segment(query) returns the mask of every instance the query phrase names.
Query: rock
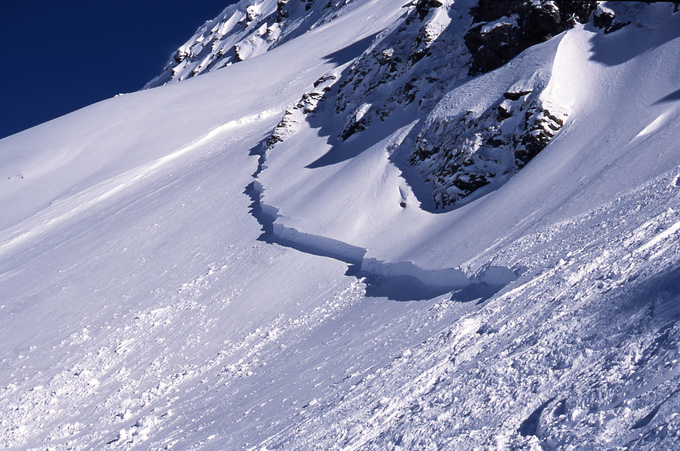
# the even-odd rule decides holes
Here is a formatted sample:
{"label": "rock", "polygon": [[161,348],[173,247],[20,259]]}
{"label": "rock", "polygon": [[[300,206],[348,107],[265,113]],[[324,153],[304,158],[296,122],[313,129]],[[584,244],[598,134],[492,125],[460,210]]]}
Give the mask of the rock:
{"label": "rock", "polygon": [[174,61],[179,64],[180,63],[189,56],[188,52],[179,49],[174,53],[173,57]]}
{"label": "rock", "polygon": [[260,12],[259,11],[255,6],[251,5],[246,8],[246,26],[250,25],[253,22],[260,16]]}
{"label": "rock", "polygon": [[283,141],[297,132],[299,125],[315,114],[319,103],[324,100],[324,96],[330,91],[333,84],[337,81],[338,77],[334,74],[326,74],[318,79],[313,83],[314,89],[310,92],[304,93],[295,106],[285,112],[281,120],[272,132],[265,142],[267,149],[271,149],[277,144]]}
{"label": "rock", "polygon": [[508,61],[518,54],[521,50],[520,39],[520,31],[516,24],[511,22],[500,23],[490,29],[484,24],[477,25],[468,32],[465,37],[465,43],[472,54],[473,58],[470,70],[471,74],[487,72],[496,68]]}
{"label": "rock", "polygon": [[334,82],[337,80],[337,76],[333,74],[328,74],[321,77],[314,82],[313,85],[316,88],[320,86],[320,85],[329,86]]}
{"label": "rock", "polygon": [[437,0],[418,0],[415,5],[415,9],[421,21],[424,20],[431,10],[443,6],[443,3]]}
{"label": "rock", "polygon": [[530,46],[543,42],[573,26],[578,22],[585,23],[596,6],[596,1],[557,1],[481,0],[471,12],[477,25],[471,27],[465,38],[465,43],[472,56],[470,74],[484,73],[499,67]]}
{"label": "rock", "polygon": [[501,103],[497,108],[499,120],[507,119],[508,118],[512,117],[513,114],[512,109],[512,102],[510,102],[507,98],[505,101],[501,102]]}
{"label": "rock", "polygon": [[354,134],[364,130],[370,125],[372,113],[371,110],[372,105],[365,103],[358,107],[349,118],[345,126],[340,134],[340,138],[344,141]]}
{"label": "rock", "polygon": [[631,22],[624,22],[616,21],[616,13],[611,9],[604,6],[600,5],[597,9],[593,16],[593,24],[597,27],[604,30],[604,33],[607,34],[615,31],[622,28]]}
{"label": "rock", "polygon": [[516,149],[515,154],[516,163],[519,169],[525,165],[546,147],[557,131],[561,129],[564,124],[565,114],[552,114],[548,109],[539,109],[531,114],[527,112],[526,126],[526,130],[520,139],[521,144]]}
{"label": "rock", "polygon": [[528,4],[525,2],[520,8],[519,13],[522,23],[522,32],[519,46],[523,49],[536,44],[547,41],[552,37],[568,28],[564,22],[566,22],[566,13],[564,20],[561,11],[554,2],[532,2]]}
{"label": "rock", "polygon": [[240,62],[244,60],[240,54],[240,48],[238,44],[236,44],[235,46],[234,44],[233,51],[234,55],[233,62]]}
{"label": "rock", "polygon": [[545,148],[564,124],[566,114],[551,106],[549,111],[540,100],[541,89],[507,91],[483,113],[469,111],[461,115],[430,124],[416,137],[416,145],[409,161],[433,186],[433,197],[436,208],[444,208],[454,205],[469,195],[491,183],[502,184]]}
{"label": "rock", "polygon": [[505,92],[503,95],[505,99],[510,99],[508,100],[516,101],[520,99],[522,97],[532,93],[531,89],[530,91],[509,92]]}
{"label": "rock", "polygon": [[478,5],[470,11],[476,22],[488,22],[493,21],[503,16],[505,16],[517,9],[517,8],[521,2],[516,0],[479,0]]}
{"label": "rock", "polygon": [[379,61],[380,65],[386,65],[390,63],[393,60],[395,52],[393,48],[389,48],[380,52]]}
{"label": "rock", "polygon": [[278,22],[282,22],[285,18],[289,17],[289,13],[288,12],[285,8],[289,0],[277,0],[277,7],[275,21]]}
{"label": "rock", "polygon": [[608,28],[613,22],[615,18],[615,14],[614,11],[604,6],[600,5],[597,9],[593,16],[593,24],[597,27],[603,29]]}

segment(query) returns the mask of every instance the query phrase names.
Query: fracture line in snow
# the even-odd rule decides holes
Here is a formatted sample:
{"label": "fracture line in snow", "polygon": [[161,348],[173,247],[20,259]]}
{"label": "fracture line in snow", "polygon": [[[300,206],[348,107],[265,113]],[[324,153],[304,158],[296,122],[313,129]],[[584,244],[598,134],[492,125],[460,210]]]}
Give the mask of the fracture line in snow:
{"label": "fracture line in snow", "polygon": [[366,285],[366,295],[374,297],[386,297],[390,299],[404,301],[429,299],[452,292],[452,299],[464,302],[475,300],[482,301],[492,296],[519,277],[517,272],[505,267],[491,266],[484,268],[476,274],[469,275],[459,268],[446,268],[435,270],[423,269],[408,261],[398,262],[388,262],[366,257],[367,249],[327,237],[305,233],[277,222],[280,217],[278,208],[265,204],[262,200],[264,188],[258,179],[265,167],[267,147],[264,142],[250,153],[259,157],[258,169],[253,175],[253,182],[246,187],[244,193],[251,198],[251,213],[262,227],[263,233],[259,239],[270,244],[276,244],[310,254],[334,259],[349,264],[346,275],[362,279]]}
{"label": "fracture line in snow", "polygon": [[[50,229],[112,197],[141,180],[155,173],[158,169],[199,148],[225,132],[256,121],[270,118],[281,114],[281,110],[275,109],[270,109],[235,120],[226,123],[213,129],[197,140],[165,156],[124,173],[112,179],[108,180],[54,205],[39,214],[44,219],[32,218],[28,220],[29,224],[24,223],[13,229],[14,235],[0,243],[0,253],[9,250],[14,246],[34,236],[41,234]],[[53,217],[49,215],[56,213]],[[35,224],[36,220],[41,222]]]}

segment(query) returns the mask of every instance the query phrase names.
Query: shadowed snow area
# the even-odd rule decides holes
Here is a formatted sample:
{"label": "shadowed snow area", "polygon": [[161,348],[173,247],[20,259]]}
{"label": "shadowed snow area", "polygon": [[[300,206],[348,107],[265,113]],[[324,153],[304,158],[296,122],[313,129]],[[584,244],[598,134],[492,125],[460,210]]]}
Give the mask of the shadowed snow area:
{"label": "shadowed snow area", "polygon": [[[0,141],[0,448],[6,449],[675,449],[680,441],[680,283],[680,84],[680,15],[671,4],[603,2],[625,26],[611,32],[581,23],[528,50],[492,72],[471,75],[464,39],[476,1],[353,0],[348,2],[242,1],[200,28],[152,85],[166,85],[110,99]],[[466,173],[451,169],[459,182],[476,169],[491,181],[458,204],[437,210],[422,197],[429,193],[461,194],[443,182],[425,183],[423,174],[440,159],[411,160],[436,140],[482,149]],[[552,125],[549,143],[523,166],[516,163],[508,140],[540,136]],[[513,27],[513,20],[502,19],[493,26]],[[530,2],[550,8],[563,2]]]}

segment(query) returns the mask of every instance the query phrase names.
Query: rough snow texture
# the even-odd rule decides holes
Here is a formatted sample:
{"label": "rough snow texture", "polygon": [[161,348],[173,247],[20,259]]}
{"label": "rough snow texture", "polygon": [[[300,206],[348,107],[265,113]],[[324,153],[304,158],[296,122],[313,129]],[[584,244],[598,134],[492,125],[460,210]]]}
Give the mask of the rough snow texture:
{"label": "rough snow texture", "polygon": [[[265,24],[282,32],[275,44],[257,44],[243,61],[186,81],[113,98],[0,141],[0,425],[0,448],[20,449],[677,449],[680,445],[680,363],[677,356],[680,339],[680,85],[680,15],[671,4],[605,2],[587,24],[574,23],[558,35],[527,48],[493,71],[470,76],[473,57],[464,40],[476,20],[470,13],[477,1],[357,0],[327,5],[290,2],[244,2],[229,8],[200,32],[209,46],[190,45],[201,58],[183,58],[172,81],[187,77],[202,60],[212,64],[212,43],[230,50]],[[522,23],[522,18],[503,13],[480,26],[485,33]],[[566,2],[533,2],[532,7],[549,9]],[[209,33],[224,23],[223,40]]]}

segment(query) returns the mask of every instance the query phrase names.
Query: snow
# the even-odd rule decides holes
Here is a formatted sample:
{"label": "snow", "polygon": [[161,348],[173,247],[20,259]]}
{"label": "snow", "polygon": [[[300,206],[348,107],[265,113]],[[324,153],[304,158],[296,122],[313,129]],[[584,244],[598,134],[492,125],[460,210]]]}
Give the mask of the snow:
{"label": "snow", "polygon": [[513,18],[505,16],[497,20],[486,24],[482,27],[481,32],[484,34],[488,34],[494,29],[503,26],[512,26],[517,27],[517,21]]}
{"label": "snow", "polygon": [[[606,65],[594,59],[591,49],[599,34],[585,30],[575,30],[532,51],[549,62],[554,57],[549,83],[542,96],[546,103],[557,105],[574,115],[561,137],[505,187],[473,205],[440,215],[433,215],[418,209],[400,209],[396,197],[401,178],[399,172],[388,159],[388,148],[394,141],[388,138],[372,147],[353,141],[352,146],[367,149],[357,157],[335,165],[311,170],[307,168],[324,144],[309,147],[304,152],[316,152],[296,164],[300,169],[296,176],[267,188],[267,170],[263,175],[265,188],[264,201],[279,207],[284,223],[308,232],[321,234],[369,249],[369,255],[386,260],[398,260],[406,253],[415,264],[459,265],[485,249],[489,241],[512,238],[510,231],[526,233],[527,229],[516,230],[523,217],[537,215],[543,220],[530,222],[532,227],[543,226],[586,211],[678,165],[677,154],[670,149],[656,156],[657,160],[650,164],[648,156],[630,141],[640,131],[634,123],[651,123],[659,112],[676,117],[677,105],[653,105],[667,94],[662,87],[675,85],[673,79],[678,70],[676,58],[671,57],[674,46],[671,42],[649,50],[623,66]],[[527,61],[528,57],[455,89],[443,102],[442,110],[455,112],[457,108],[475,109],[474,102],[487,103],[483,96],[497,97],[519,78],[518,71],[528,67],[534,73],[534,63]],[[280,158],[289,172],[292,158],[303,159],[306,154],[285,149],[267,159],[268,171],[274,171]],[[642,33],[653,41],[659,35],[672,36],[677,18],[663,28],[625,36],[631,41],[640,42]],[[436,249],[449,248],[459,251],[455,254],[437,254]],[[328,226],[318,219],[308,226],[305,218],[329,218]],[[628,112],[639,107],[637,114],[609,115],[610,111]],[[355,182],[347,182],[347,172],[356,171]],[[402,242],[419,249],[414,255],[413,248],[403,251]],[[354,230],[361,230],[361,236],[354,242]],[[309,136],[300,136],[299,142],[309,143]],[[286,203],[291,203],[294,213],[286,212]],[[644,146],[658,148],[658,144],[647,142]],[[564,205],[572,195],[579,198]],[[641,72],[632,66],[647,68]],[[451,105],[449,99],[455,99],[456,106]],[[625,132],[616,133],[620,126]]]}
{"label": "snow", "polygon": [[[329,103],[302,96],[339,85],[329,74],[342,77],[354,61],[401,24],[407,4],[394,0],[353,0],[302,34],[299,27],[288,39],[237,64],[189,80],[110,99],[0,141],[0,273],[0,447],[12,449],[311,449],[428,449],[673,447],[680,438],[678,385],[680,216],[679,95],[680,16],[663,4],[647,5],[635,13],[639,24],[606,35],[590,25],[580,26],[528,51],[493,73],[455,81],[426,118],[412,105],[342,141],[334,136],[343,128]],[[413,142],[412,130],[468,110],[484,111],[507,91],[539,86],[543,103],[568,114],[566,124],[548,147],[510,179],[456,209],[435,213],[421,204],[403,164],[405,147]],[[226,18],[247,10],[241,2],[204,27],[211,31]],[[355,104],[362,116],[370,114],[372,102],[358,95]],[[440,33],[450,21],[440,11],[430,17]],[[270,147],[267,140],[280,123],[282,141]],[[250,13],[270,14],[274,7],[266,1]]]}

